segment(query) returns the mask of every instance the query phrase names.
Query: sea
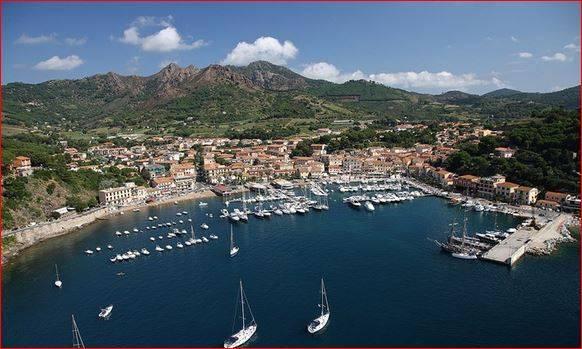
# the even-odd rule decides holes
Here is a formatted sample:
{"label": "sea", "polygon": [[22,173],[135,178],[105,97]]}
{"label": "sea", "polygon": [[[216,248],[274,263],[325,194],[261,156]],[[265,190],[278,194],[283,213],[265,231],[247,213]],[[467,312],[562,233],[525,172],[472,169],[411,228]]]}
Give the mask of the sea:
{"label": "sea", "polygon": [[[522,222],[515,217],[487,212],[466,212],[438,197],[423,197],[401,203],[377,205],[374,212],[353,208],[342,202],[342,194],[336,191],[329,196],[330,210],[274,217],[263,220],[250,216],[248,223],[234,223],[232,227],[239,253],[233,258],[229,257],[231,223],[219,214],[225,204],[222,198],[202,199],[209,204],[202,208],[197,200],[144,208],[96,222],[74,233],[48,240],[26,250],[2,269],[2,346],[7,347],[70,347],[73,343],[71,314],[73,314],[86,347],[222,347],[224,340],[240,329],[241,319],[234,314],[241,280],[258,328],[256,335],[248,345],[252,347],[411,347],[540,346],[563,347],[580,345],[580,252],[578,243],[563,244],[552,256],[535,257],[527,255],[512,268],[484,261],[455,259],[442,251],[433,241],[446,239],[452,221],[460,222],[466,215],[469,234],[492,229],[495,225],[504,230]],[[214,234],[220,239],[182,249],[175,248],[178,240],[164,237],[170,228],[145,229],[160,222],[177,222],[175,227],[189,231],[192,224],[198,238]],[[310,335],[305,328],[319,313],[321,278],[325,280],[331,316],[327,326],[320,334]],[[108,259],[116,254],[145,247],[152,253],[127,262],[113,263]],[[99,310],[111,304],[115,307],[109,319],[99,319]],[[60,289],[54,287],[56,263],[64,286]],[[119,237],[114,232],[138,228],[141,232]],[[156,244],[174,246],[172,250],[161,253],[154,250]],[[84,251],[98,246],[104,250],[87,256]],[[147,221],[148,216],[159,216],[156,222]],[[208,231],[199,228],[204,222],[209,225]],[[230,210],[241,204],[230,203]],[[186,210],[188,215],[176,216]]]}

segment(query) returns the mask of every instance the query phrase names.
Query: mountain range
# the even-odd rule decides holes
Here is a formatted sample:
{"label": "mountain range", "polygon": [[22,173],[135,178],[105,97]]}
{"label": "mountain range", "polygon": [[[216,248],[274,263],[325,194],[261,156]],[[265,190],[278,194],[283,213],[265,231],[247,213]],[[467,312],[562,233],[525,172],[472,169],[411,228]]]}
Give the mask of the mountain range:
{"label": "mountain range", "polygon": [[290,118],[328,120],[346,118],[402,118],[417,119],[469,117],[488,117],[505,118],[528,117],[533,110],[556,106],[572,109],[579,107],[579,86],[551,93],[527,93],[503,88],[480,96],[455,90],[437,95],[416,93],[364,80],[350,81],[340,84],[307,78],[286,68],[263,61],[257,61],[243,67],[213,65],[200,69],[191,65],[183,68],[172,63],[150,76],[124,76],[114,73],[101,74],[75,80],[52,80],[37,84],[10,83],[3,86],[4,123],[29,126],[41,123],[66,123],[86,129],[121,126],[143,127],[154,124],[160,126],[190,121],[204,123],[225,123],[242,120]]}

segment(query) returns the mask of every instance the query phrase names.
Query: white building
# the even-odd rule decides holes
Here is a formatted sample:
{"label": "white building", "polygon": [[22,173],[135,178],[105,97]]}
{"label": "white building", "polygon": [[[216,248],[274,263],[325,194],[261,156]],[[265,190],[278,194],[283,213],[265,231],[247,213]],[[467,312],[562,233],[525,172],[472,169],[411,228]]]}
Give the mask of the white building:
{"label": "white building", "polygon": [[107,205],[111,205],[122,206],[137,202],[145,199],[147,194],[146,188],[141,186],[137,186],[132,182],[127,182],[123,187],[119,187],[106,189],[99,191],[99,200],[101,204]]}

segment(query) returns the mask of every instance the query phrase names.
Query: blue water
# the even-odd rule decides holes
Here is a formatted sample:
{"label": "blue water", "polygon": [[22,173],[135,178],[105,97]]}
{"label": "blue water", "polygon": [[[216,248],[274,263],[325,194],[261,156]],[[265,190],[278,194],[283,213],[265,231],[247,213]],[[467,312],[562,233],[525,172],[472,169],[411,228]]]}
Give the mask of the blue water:
{"label": "blue water", "polygon": [[[95,223],[79,232],[47,241],[26,251],[5,268],[3,278],[2,346],[68,346],[72,345],[71,314],[75,315],[86,346],[220,346],[231,332],[239,278],[243,279],[245,290],[258,325],[254,346],[575,346],[580,342],[580,287],[579,252],[577,244],[562,245],[558,253],[549,257],[526,257],[512,269],[492,263],[454,259],[439,250],[428,238],[445,239],[448,224],[460,211],[439,198],[427,197],[404,203],[380,205],[374,213],[352,209],[334,195],[330,211],[271,218],[263,221],[250,216],[249,223],[237,223],[234,229],[240,252],[233,260],[228,257],[229,222],[218,217],[222,199],[210,199],[208,208],[199,208],[196,201],[150,208]],[[161,222],[178,220],[174,213],[183,210],[193,213],[196,227],[205,222],[220,239],[203,245],[158,254],[148,237],[160,235],[160,230],[118,237],[113,232],[151,225],[146,217],[157,215]],[[325,279],[332,314],[328,328],[320,335],[310,336],[304,327],[318,313],[319,287],[322,275]],[[87,257],[82,251],[112,244],[117,251],[147,247],[153,255],[114,265],[108,259],[113,253],[106,251]],[[468,226],[471,233],[494,227],[493,214],[470,212]],[[99,309],[109,304],[116,306],[109,321],[98,320]],[[61,290],[53,287],[55,262],[58,266],[65,286]],[[497,220],[501,229],[519,224],[514,218],[500,215]],[[123,278],[115,275],[120,271],[127,273]],[[215,218],[204,216],[211,211]]]}

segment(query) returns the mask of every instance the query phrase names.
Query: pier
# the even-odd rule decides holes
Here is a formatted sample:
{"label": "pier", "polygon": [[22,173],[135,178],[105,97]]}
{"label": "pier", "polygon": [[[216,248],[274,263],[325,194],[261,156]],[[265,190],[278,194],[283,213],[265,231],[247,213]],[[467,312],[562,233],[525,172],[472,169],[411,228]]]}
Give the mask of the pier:
{"label": "pier", "polygon": [[512,266],[522,257],[530,246],[539,245],[544,245],[549,240],[560,234],[563,225],[566,221],[568,216],[564,214],[560,214],[553,220],[549,222],[539,230],[532,227],[521,227],[515,232],[485,253],[480,257],[484,260],[500,263]]}

